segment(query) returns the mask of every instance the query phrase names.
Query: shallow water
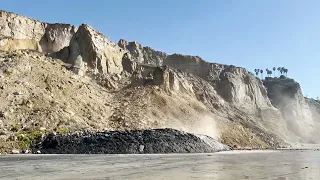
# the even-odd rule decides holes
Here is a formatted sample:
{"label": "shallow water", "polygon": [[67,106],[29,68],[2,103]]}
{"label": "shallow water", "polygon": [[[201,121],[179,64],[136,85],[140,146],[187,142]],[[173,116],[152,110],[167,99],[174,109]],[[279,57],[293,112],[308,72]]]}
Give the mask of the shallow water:
{"label": "shallow water", "polygon": [[320,175],[320,152],[313,150],[280,150],[278,151],[238,151],[222,152],[211,154],[180,154],[158,155],[12,155],[0,156],[0,179],[101,179],[155,179],[159,180],[170,179],[255,179],[274,179],[278,180],[295,179],[319,179]]}

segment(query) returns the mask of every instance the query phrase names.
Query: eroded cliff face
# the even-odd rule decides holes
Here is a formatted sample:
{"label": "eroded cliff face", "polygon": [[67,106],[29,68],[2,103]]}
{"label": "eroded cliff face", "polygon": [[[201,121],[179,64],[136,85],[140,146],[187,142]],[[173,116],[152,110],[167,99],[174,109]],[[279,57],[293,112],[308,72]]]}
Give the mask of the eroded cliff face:
{"label": "eroded cliff face", "polygon": [[[33,72],[23,74],[23,80],[32,85],[27,89],[23,89],[26,96],[11,95],[9,100],[25,101],[26,108],[20,108],[18,103],[12,102],[15,109],[11,112],[6,105],[0,108],[4,108],[6,121],[3,127],[9,129],[17,123],[17,117],[24,113],[26,118],[20,122],[28,128],[38,129],[39,125],[51,130],[60,128],[121,130],[157,128],[173,128],[199,134],[204,134],[219,138],[226,144],[237,147],[276,147],[297,141],[296,135],[288,130],[288,122],[282,117],[291,117],[290,113],[285,116],[271,104],[265,87],[262,82],[244,68],[207,62],[197,56],[189,56],[178,54],[171,55],[145,47],[136,42],[129,42],[122,40],[115,44],[102,34],[88,25],[82,24],[78,29],[71,25],[57,24],[48,24],[13,14],[2,12],[0,20],[0,50],[30,49],[50,53],[50,57],[28,51],[20,51],[15,56],[6,53],[2,55],[0,64],[3,69],[1,73],[5,74],[0,82],[9,88],[0,96],[4,101],[15,87],[21,87],[16,85],[17,80],[22,77],[19,73],[6,73],[10,71],[16,72],[19,65],[28,64],[33,67]],[[72,65],[71,67],[54,63],[59,60],[52,57],[58,58]],[[43,104],[46,108],[38,114],[32,113]],[[33,118],[33,122],[28,121],[28,117]],[[48,98],[52,103],[48,104]],[[24,32],[19,34],[20,29]],[[7,29],[8,21],[10,25]],[[47,116],[51,119],[43,118]]]}
{"label": "eroded cliff face", "polygon": [[256,114],[258,109],[272,108],[271,104],[267,96],[266,90],[261,81],[243,68],[207,62],[197,56],[187,56],[179,54],[174,54],[169,56],[164,60],[164,64],[176,69],[178,69],[198,76],[212,85],[220,96],[226,101],[236,106],[250,114]]}
{"label": "eroded cliff face", "polygon": [[101,73],[106,73],[110,74],[117,73],[121,73],[123,69],[122,64],[122,60],[124,53],[123,49],[122,49],[117,45],[111,41],[98,31],[93,29],[89,25],[83,24],[79,28],[76,34],[72,38],[70,42],[69,48],[69,52],[68,61],[73,63],[80,54],[83,59],[83,61],[87,63],[88,67],[92,68],[95,71]]}
{"label": "eroded cliff face", "polygon": [[309,106],[311,111],[313,120],[315,125],[315,130],[312,135],[312,136],[309,140],[314,143],[320,143],[320,132],[317,130],[320,129],[320,101],[318,100],[307,98],[305,98],[305,100]]}
{"label": "eroded cliff face", "polygon": [[266,87],[268,92],[268,95],[271,100],[272,104],[282,112],[283,117],[286,121],[290,130],[300,137],[301,137],[303,141],[307,141],[311,138],[313,133],[316,129],[315,128],[315,123],[314,123],[311,110],[304,98],[302,92],[300,85],[292,79],[287,78],[283,77],[284,78],[268,78],[263,82]]}
{"label": "eroded cliff face", "polygon": [[216,92],[223,100],[228,102],[250,114],[257,114],[266,109],[270,108],[275,111],[276,111],[272,106],[267,96],[266,90],[261,81],[246,70],[246,69],[237,67],[207,62],[197,56],[190,56],[178,54],[175,54],[167,56],[161,56],[165,54],[158,51],[152,50],[152,54],[144,50],[143,46],[136,42],[131,42],[129,43],[123,40],[119,40],[119,46],[125,48],[130,53],[131,61],[145,64],[156,65],[156,64],[144,57],[152,56],[157,52],[157,58],[150,58],[153,59],[161,59],[161,64],[166,65],[172,68],[180,70],[197,76],[210,83]]}
{"label": "eroded cliff face", "polygon": [[[209,112],[209,116],[221,125],[220,129],[223,137],[226,137],[227,141],[240,141],[230,137],[229,131],[241,136],[246,133],[244,129],[242,131],[241,128],[247,128],[251,130],[251,133],[260,138],[269,145],[279,143],[279,137],[286,140],[288,142],[296,142],[297,140],[293,134],[287,129],[287,125],[280,112],[271,105],[269,101],[265,102],[267,104],[256,104],[247,99],[247,107],[245,104],[241,104],[241,106],[233,101],[229,102],[219,94],[214,85],[193,74],[177,70],[168,66],[155,67],[142,65],[138,67],[132,77],[131,86],[135,87],[138,86],[158,86],[161,88],[171,96],[176,97],[187,97],[195,99],[203,104]],[[232,121],[237,128],[230,129],[226,128],[231,126],[224,123]],[[194,119],[190,116],[180,121],[188,121],[188,119]],[[257,87],[261,86],[261,81],[258,81]],[[245,93],[255,93],[254,91],[244,92]],[[270,137],[274,139],[274,142],[270,141]],[[252,81],[250,86],[255,87]],[[201,117],[198,121],[202,122]],[[185,125],[181,125],[181,127],[186,127]],[[254,106],[249,103],[255,104]],[[258,92],[260,89],[256,89]]]}
{"label": "eroded cliff face", "polygon": [[40,51],[45,52],[55,52],[60,50],[66,46],[68,46],[72,36],[78,30],[75,26],[67,24],[53,24],[41,22],[33,19],[12,13],[0,11],[0,50],[8,50],[27,49]]}
{"label": "eroded cliff face", "polygon": [[47,52],[50,53],[59,51],[63,48],[68,46],[72,37],[76,33],[78,28],[72,25],[66,24],[57,23],[55,24],[46,24],[45,32],[43,36],[41,37],[40,42],[39,42],[43,52]]}
{"label": "eroded cliff face", "polygon": [[132,59],[137,62],[143,64],[145,64],[159,66],[163,65],[163,62],[167,55],[166,53],[159,51],[157,51],[149,47],[143,47],[142,45],[135,41],[133,42],[128,42],[122,39],[118,42],[118,44],[119,46],[130,53],[132,55]]}

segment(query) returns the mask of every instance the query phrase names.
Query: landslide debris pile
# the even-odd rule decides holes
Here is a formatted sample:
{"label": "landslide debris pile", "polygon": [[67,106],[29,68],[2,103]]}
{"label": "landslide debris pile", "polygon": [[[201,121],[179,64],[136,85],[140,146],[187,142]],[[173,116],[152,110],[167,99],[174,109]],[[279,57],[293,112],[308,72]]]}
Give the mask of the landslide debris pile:
{"label": "landslide debris pile", "polygon": [[222,149],[214,149],[198,137],[192,134],[172,129],[153,129],[151,130],[141,130],[119,131],[98,132],[98,133],[85,132],[75,133],[68,135],[59,135],[49,134],[41,144],[39,150],[43,153],[49,153],[78,154],[134,154],[143,153],[147,154],[154,153],[160,154],[161,153],[213,153]]}
{"label": "landslide debris pile", "polygon": [[[67,133],[77,131],[115,131],[142,130],[158,128],[173,128],[191,133],[207,135],[216,138],[223,143],[236,148],[262,148],[286,146],[291,143],[305,141],[308,137],[302,138],[301,131],[297,131],[297,126],[307,125],[306,134],[311,135],[315,130],[310,120],[306,119],[307,110],[308,104],[304,103],[302,94],[297,91],[297,96],[291,96],[293,104],[284,108],[284,101],[273,95],[278,93],[277,88],[272,87],[273,82],[262,81],[244,68],[208,62],[197,56],[192,56],[177,54],[170,55],[141,45],[137,42],[128,42],[124,40],[114,43],[101,33],[85,23],[78,27],[66,24],[55,24],[45,23],[12,13],[0,11],[0,51],[0,88],[0,149],[17,148],[32,148],[35,133],[41,142],[49,134],[53,132]],[[289,111],[294,109],[298,111],[301,106],[306,113],[297,116]],[[296,121],[294,125],[290,124],[292,118]],[[62,140],[70,136],[59,136]],[[316,113],[310,118],[316,118]]]}

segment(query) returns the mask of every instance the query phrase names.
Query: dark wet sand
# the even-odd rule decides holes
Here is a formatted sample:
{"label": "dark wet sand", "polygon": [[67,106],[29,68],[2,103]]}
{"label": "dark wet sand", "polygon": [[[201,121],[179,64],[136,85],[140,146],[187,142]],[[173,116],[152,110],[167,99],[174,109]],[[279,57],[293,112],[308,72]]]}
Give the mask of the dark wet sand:
{"label": "dark wet sand", "polygon": [[320,176],[320,151],[310,150],[279,150],[277,151],[241,151],[223,152],[211,154],[180,154],[158,155],[4,155],[0,156],[0,179],[21,179],[25,180],[30,179],[99,179],[107,179],[111,180],[116,179],[124,180],[131,179],[154,179],[158,180],[171,179],[200,179],[234,179],[281,180],[294,179],[301,180],[310,179],[317,180]]}

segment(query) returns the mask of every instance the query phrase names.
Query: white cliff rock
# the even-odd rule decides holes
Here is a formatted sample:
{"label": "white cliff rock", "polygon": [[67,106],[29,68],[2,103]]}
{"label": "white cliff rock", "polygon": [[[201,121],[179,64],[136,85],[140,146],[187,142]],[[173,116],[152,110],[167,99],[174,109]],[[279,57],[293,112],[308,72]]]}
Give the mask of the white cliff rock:
{"label": "white cliff rock", "polygon": [[221,97],[226,101],[251,114],[255,114],[259,108],[265,108],[270,107],[271,109],[271,104],[267,96],[267,92],[262,83],[259,79],[255,77],[245,69],[243,68],[207,62],[197,56],[189,56],[177,54],[174,54],[169,56],[165,59],[163,63],[173,68],[177,69],[196,75],[209,82],[214,88]]}
{"label": "white cliff rock", "polygon": [[79,28],[76,34],[72,38],[69,47],[69,53],[68,62],[73,63],[80,54],[83,59],[83,61],[87,63],[88,67],[89,67],[100,73],[107,73],[111,74],[116,73],[121,73],[123,69],[122,64],[122,59],[124,52],[120,47],[111,41],[106,37],[104,35],[85,24],[82,24]]}
{"label": "white cliff rock", "polygon": [[282,112],[284,118],[287,122],[289,129],[303,139],[307,140],[311,139],[312,134],[316,131],[315,127],[315,123],[313,119],[313,115],[311,109],[303,96],[301,88],[299,84],[292,79],[283,77],[281,78],[265,78],[264,83],[268,91],[268,95],[271,100],[272,104]]}
{"label": "white cliff rock", "polygon": [[75,26],[67,24],[53,24],[41,22],[27,17],[4,11],[0,11],[0,50],[9,50],[24,49],[28,49],[46,52],[56,52],[69,45],[70,40],[73,35],[77,30]]}
{"label": "white cliff rock", "polygon": [[142,45],[135,41],[133,42],[128,42],[122,39],[118,42],[118,44],[119,46],[130,53],[134,61],[139,62],[137,63],[144,64],[160,66],[163,65],[163,61],[167,56],[167,54],[163,52],[159,51],[157,51],[149,47],[143,47]]}

